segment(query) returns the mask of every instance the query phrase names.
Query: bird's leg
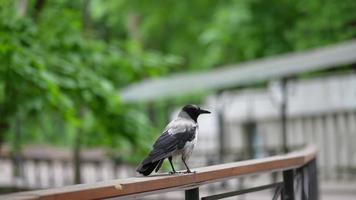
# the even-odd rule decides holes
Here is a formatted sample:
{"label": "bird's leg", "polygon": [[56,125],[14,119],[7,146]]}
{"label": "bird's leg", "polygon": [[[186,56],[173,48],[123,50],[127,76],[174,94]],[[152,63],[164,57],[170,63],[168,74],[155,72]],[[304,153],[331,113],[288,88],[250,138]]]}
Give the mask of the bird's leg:
{"label": "bird's leg", "polygon": [[168,159],[172,168],[172,172],[171,170],[170,174],[174,174],[177,173],[174,168],[172,161],[172,157],[171,155]]}
{"label": "bird's leg", "polygon": [[185,173],[195,173],[195,171],[193,172],[191,171],[186,163],[184,158],[182,156],[182,160],[187,170]]}

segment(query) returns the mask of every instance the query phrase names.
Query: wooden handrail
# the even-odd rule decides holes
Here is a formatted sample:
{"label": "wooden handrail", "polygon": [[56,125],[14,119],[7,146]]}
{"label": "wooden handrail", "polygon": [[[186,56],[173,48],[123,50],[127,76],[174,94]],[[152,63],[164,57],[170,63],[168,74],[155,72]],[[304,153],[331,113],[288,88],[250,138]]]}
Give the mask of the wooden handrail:
{"label": "wooden handrail", "polygon": [[282,171],[301,167],[316,158],[317,150],[315,146],[308,146],[302,150],[296,151],[285,155],[281,155],[264,158],[217,165],[193,169],[197,172],[193,174],[180,174],[176,175],[160,174],[147,177],[135,177],[124,179],[113,180],[89,184],[83,184],[50,189],[25,192],[16,193],[7,195],[0,196],[0,199],[24,200],[35,199],[65,199],[67,200],[74,199],[78,200],[83,199],[98,199],[114,197],[121,197],[138,196],[163,192],[165,191],[186,189],[196,187],[208,183],[217,182],[226,179],[230,179],[239,176],[278,171]]}

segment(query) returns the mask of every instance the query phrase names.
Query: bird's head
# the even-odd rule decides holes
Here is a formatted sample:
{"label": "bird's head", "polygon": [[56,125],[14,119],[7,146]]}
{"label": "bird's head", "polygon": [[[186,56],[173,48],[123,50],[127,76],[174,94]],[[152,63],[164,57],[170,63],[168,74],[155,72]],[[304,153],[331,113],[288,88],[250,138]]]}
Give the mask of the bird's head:
{"label": "bird's head", "polygon": [[199,107],[195,105],[190,104],[185,106],[182,109],[182,111],[186,112],[194,121],[197,121],[198,116],[201,114],[207,114],[211,113],[210,111],[202,109]]}

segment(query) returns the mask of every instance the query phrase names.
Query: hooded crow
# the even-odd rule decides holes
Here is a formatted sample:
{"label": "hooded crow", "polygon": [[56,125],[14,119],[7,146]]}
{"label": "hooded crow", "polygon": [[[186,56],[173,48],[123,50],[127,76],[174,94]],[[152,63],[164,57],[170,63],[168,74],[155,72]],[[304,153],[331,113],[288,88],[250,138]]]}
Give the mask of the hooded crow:
{"label": "hooded crow", "polygon": [[154,169],[156,173],[159,170],[164,160],[168,158],[169,161],[172,168],[172,174],[177,173],[173,165],[172,161],[172,157],[180,156],[187,170],[186,173],[192,173],[188,166],[186,162],[189,158],[192,153],[193,149],[197,142],[198,130],[198,126],[197,119],[200,114],[209,113],[209,111],[201,109],[201,108],[195,105],[185,105],[182,109],[178,115],[178,117],[169,123],[161,135],[156,141],[153,146],[153,149],[147,157],[141,162],[136,171],[146,176],[152,173]]}

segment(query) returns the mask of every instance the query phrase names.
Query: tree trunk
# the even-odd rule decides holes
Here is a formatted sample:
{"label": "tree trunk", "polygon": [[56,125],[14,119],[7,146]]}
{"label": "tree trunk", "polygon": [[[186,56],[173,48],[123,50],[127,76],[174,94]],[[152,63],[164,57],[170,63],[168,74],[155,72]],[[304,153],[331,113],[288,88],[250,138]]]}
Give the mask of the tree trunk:
{"label": "tree trunk", "polygon": [[91,0],[84,0],[83,9],[82,19],[83,29],[85,31],[90,31],[91,27],[91,17],[90,6]]}
{"label": "tree trunk", "polygon": [[39,16],[45,5],[46,1],[47,0],[37,0],[35,4],[33,14],[32,13],[32,18],[36,21],[37,21]]}
{"label": "tree trunk", "polygon": [[[0,158],[2,154],[2,145],[4,141],[5,134],[8,128],[9,127],[7,122],[4,121],[6,120],[1,117],[0,122]],[[0,112],[1,114],[1,110],[0,108]]]}
{"label": "tree trunk", "polygon": [[17,5],[17,15],[21,17],[23,17],[27,14],[28,0],[18,0]]}
{"label": "tree trunk", "polygon": [[141,36],[139,30],[140,21],[140,17],[137,13],[133,12],[131,12],[128,16],[127,25],[127,29],[130,39],[138,43],[139,44],[141,44]]}

